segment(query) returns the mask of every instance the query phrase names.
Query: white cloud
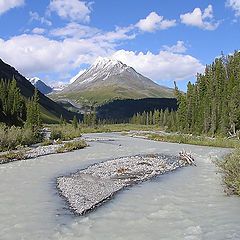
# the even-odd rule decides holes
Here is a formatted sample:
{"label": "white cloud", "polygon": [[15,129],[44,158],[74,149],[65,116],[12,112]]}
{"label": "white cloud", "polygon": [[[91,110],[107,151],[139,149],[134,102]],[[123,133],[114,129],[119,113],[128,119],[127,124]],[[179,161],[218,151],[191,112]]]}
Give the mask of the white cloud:
{"label": "white cloud", "polygon": [[168,51],[161,51],[157,54],[155,54],[148,52],[145,54],[141,52],[137,54],[136,52],[130,51],[120,50],[113,54],[113,58],[117,59],[130,66],[131,66],[139,72],[153,80],[158,81],[173,80],[182,80],[191,78],[195,76],[197,72],[204,72],[204,67],[199,61],[199,60],[189,55],[185,55],[177,53],[173,53]]}
{"label": "white cloud", "polygon": [[61,18],[65,19],[69,19],[75,21],[89,22],[90,20],[90,16],[89,16],[91,12],[90,5],[91,7],[92,2],[88,4],[86,2],[77,0],[51,0],[50,4],[49,5],[49,15],[51,11],[52,12],[56,12]]}
{"label": "white cloud", "polygon": [[90,38],[95,41],[107,44],[106,43],[114,44],[114,43],[119,41],[120,40],[134,39],[136,36],[132,31],[134,30],[134,26],[130,26],[125,28],[116,27],[114,31],[109,32],[105,32],[99,29],[83,25],[76,23],[73,22],[66,25],[66,27],[53,29],[50,33],[53,36],[63,38],[71,37],[76,38]]}
{"label": "white cloud", "polygon": [[64,38],[69,37],[73,37],[84,38],[91,37],[101,32],[99,29],[87,26],[72,22],[72,23],[67,24],[65,27],[53,29],[50,33],[53,36],[61,37]]}
{"label": "white cloud", "polygon": [[32,31],[32,33],[37,34],[43,34],[46,30],[45,29],[36,27],[36,29],[35,27]]}
{"label": "white cloud", "polygon": [[236,17],[240,16],[240,0],[227,0],[226,2],[226,6],[229,7],[230,7],[235,11],[235,15]]}
{"label": "white cloud", "polygon": [[213,10],[212,5],[209,5],[204,11],[203,13],[200,8],[195,8],[193,11],[193,12],[180,15],[181,22],[187,25],[194,26],[196,26],[205,30],[214,30],[219,26],[220,22],[221,21],[215,21],[213,18]]}
{"label": "white cloud", "polygon": [[51,26],[52,24],[52,22],[48,20],[43,17],[40,17],[38,13],[36,12],[29,11],[31,12],[29,12],[30,18],[30,22],[34,20],[37,21],[38,21],[42,24],[47,24],[45,25]]}
{"label": "white cloud", "polygon": [[114,43],[120,40],[134,39],[136,36],[136,34],[135,33],[131,33],[134,28],[135,27],[131,25],[131,26],[123,28],[117,27],[116,26],[115,31],[107,32],[103,32],[95,37],[96,40],[99,41],[103,41],[107,42]]}
{"label": "white cloud", "polygon": [[145,19],[141,19],[136,25],[140,30],[148,32],[154,32],[157,30],[164,30],[170,27],[176,26],[176,20],[165,20],[164,21],[163,16],[160,16],[156,13],[155,12],[151,12]]}
{"label": "white cloud", "polygon": [[177,41],[177,44],[170,47],[166,45],[163,46],[164,49],[170,52],[181,53],[182,53],[186,52],[187,48],[184,46],[184,42],[182,41]]}
{"label": "white cloud", "polygon": [[24,5],[24,0],[0,0],[0,15],[1,15],[6,12],[12,8],[19,7]]}
{"label": "white cloud", "polygon": [[0,38],[0,55],[3,60],[15,67],[23,74],[28,75],[46,72],[59,72],[66,71],[70,69],[74,69],[84,63],[87,64],[91,63],[99,56],[106,56],[113,53],[115,45],[107,42],[98,42],[93,39],[82,39],[68,38],[61,41],[52,40],[48,38],[38,35],[23,34],[23,35],[16,36],[6,41]]}

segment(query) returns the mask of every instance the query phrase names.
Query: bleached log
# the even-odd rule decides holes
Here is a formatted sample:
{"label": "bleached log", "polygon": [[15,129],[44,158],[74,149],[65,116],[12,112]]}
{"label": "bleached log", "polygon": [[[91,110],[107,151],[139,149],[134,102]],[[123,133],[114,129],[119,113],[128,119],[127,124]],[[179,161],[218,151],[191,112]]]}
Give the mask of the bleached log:
{"label": "bleached log", "polygon": [[191,153],[187,153],[187,152],[183,150],[184,151],[179,152],[179,158],[184,161],[186,161],[189,165],[193,165],[196,166],[196,164],[195,164],[193,156],[192,157]]}

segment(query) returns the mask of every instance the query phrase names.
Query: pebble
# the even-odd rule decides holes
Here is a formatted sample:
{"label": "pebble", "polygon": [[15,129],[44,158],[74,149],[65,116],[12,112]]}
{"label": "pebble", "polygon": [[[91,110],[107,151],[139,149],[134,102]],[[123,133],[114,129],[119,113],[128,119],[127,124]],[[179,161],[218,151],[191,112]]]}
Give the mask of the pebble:
{"label": "pebble", "polygon": [[125,188],[141,182],[146,181],[157,176],[177,169],[178,168],[186,166],[186,162],[179,159],[175,156],[170,156],[158,154],[154,155],[141,155],[119,158],[95,164],[68,176],[61,176],[57,178],[57,188],[60,194],[67,202],[71,211],[76,215],[83,215],[95,209],[113,197],[116,193]]}

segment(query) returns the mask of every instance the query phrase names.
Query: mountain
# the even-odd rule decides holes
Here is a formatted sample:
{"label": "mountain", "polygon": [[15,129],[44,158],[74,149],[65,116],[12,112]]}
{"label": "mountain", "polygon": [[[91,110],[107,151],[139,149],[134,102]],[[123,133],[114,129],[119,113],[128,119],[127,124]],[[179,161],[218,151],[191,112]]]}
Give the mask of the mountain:
{"label": "mountain", "polygon": [[45,95],[51,93],[53,90],[54,89],[44,83],[43,81],[36,77],[30,79],[29,80],[31,83],[33,85],[43,94]]}
{"label": "mountain", "polygon": [[[72,119],[75,114],[68,111],[50,99],[40,92],[38,92],[40,108],[41,112],[41,116],[44,122],[47,123],[58,122],[58,120],[62,113],[64,119],[68,120]],[[14,76],[17,82],[17,85],[20,89],[21,94],[25,97],[28,98],[32,97],[34,93],[34,86],[13,67],[5,63],[0,59],[0,79],[7,80],[7,81],[11,80]]]}
{"label": "mountain", "polygon": [[67,99],[79,104],[90,105],[94,104],[101,105],[116,99],[130,99],[153,98],[169,98],[174,97],[174,90],[157,84],[151,80],[136,72],[133,68],[128,66],[117,60],[99,57],[92,65],[71,84],[65,88],[59,93],[50,97],[56,100],[65,100]]}

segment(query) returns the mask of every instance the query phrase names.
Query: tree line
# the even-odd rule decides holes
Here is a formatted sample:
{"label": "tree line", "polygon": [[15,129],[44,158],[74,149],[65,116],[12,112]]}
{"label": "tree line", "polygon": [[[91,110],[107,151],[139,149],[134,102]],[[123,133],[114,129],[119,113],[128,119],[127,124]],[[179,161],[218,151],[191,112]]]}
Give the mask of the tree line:
{"label": "tree line", "polygon": [[152,112],[153,111],[148,112],[144,111],[143,113],[138,113],[133,115],[133,116],[129,121],[129,123],[133,124],[150,125],[155,125],[163,127],[167,127],[169,131],[176,131],[177,129],[177,116],[176,111],[166,108],[165,110],[161,109],[156,109]]}
{"label": "tree line", "polygon": [[196,83],[194,84],[188,83],[186,94],[182,93],[177,87],[175,82],[175,87],[179,108],[177,112],[177,126],[180,131],[199,134],[205,134],[213,136],[220,135],[230,135],[234,136],[239,135],[240,123],[240,52],[236,51],[233,55],[224,56],[223,53],[220,58],[216,58],[212,64],[206,66],[204,74],[198,74]]}

